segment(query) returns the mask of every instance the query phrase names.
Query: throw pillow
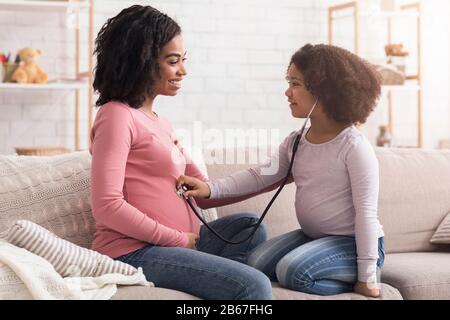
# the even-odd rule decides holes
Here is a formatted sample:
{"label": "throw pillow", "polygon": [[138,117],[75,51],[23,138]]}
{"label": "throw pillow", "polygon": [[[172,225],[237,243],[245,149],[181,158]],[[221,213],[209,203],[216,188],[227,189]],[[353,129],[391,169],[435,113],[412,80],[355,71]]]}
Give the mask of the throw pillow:
{"label": "throw pillow", "polygon": [[430,241],[431,243],[436,244],[450,244],[450,213],[448,213],[435,232]]}
{"label": "throw pillow", "polygon": [[30,220],[46,228],[60,237],[83,247],[89,248],[91,244],[95,230],[95,223],[91,212],[90,199],[90,169],[91,157],[88,151],[80,151],[56,156],[26,156],[0,155],[0,232],[7,230],[18,220]]}
{"label": "throw pillow", "polygon": [[28,220],[18,220],[9,230],[6,239],[9,243],[25,249],[47,260],[62,277],[74,276],[79,277],[96,277],[104,274],[117,273],[128,275],[132,275],[139,271],[132,266],[116,260],[92,250],[78,246],[57,236],[46,229]]}

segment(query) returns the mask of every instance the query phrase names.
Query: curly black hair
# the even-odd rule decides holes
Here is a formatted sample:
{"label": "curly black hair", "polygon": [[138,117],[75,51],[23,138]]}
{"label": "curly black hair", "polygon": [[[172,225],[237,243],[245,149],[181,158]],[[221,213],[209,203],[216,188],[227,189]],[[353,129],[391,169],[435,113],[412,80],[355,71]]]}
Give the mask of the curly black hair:
{"label": "curly black hair", "polygon": [[162,48],[172,39],[181,33],[181,28],[172,18],[150,6],[134,5],[123,10],[116,16],[107,20],[100,30],[95,42],[95,53],[97,57],[93,87],[100,94],[95,106],[100,106],[110,101],[115,100],[127,103],[130,107],[137,108],[141,107],[147,95],[152,93],[154,82],[160,75],[158,60]]}
{"label": "curly black hair", "polygon": [[367,118],[377,105],[378,99],[381,93],[381,76],[372,64],[345,49],[334,46],[322,44],[315,45],[307,44],[294,53],[289,64],[289,68],[293,63],[303,75],[306,89],[314,96],[319,98],[319,100],[323,106],[325,114],[339,123],[359,125],[366,122]]}

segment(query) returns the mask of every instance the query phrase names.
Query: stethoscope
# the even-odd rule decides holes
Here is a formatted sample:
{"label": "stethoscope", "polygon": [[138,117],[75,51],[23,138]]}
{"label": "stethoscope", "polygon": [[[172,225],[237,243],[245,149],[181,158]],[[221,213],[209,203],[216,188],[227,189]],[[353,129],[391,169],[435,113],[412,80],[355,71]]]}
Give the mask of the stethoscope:
{"label": "stethoscope", "polygon": [[260,225],[274,202],[284,187],[288,180],[291,174],[292,169],[295,156],[297,150],[301,139],[303,135],[304,131],[312,113],[317,105],[319,99],[316,99],[315,103],[308,114],[306,119],[299,133],[296,137],[293,144],[292,150],[292,154],[287,174],[282,183],[275,194],[266,207],[258,221],[253,226],[253,230],[245,239],[238,241],[233,241],[226,239],[211,227],[197,211],[189,198],[183,193],[193,188],[187,184],[183,184],[179,190],[177,190],[178,195],[183,197],[195,214],[200,220],[203,224],[206,227],[216,236],[223,241],[229,244],[238,244],[242,243],[246,241],[254,235],[257,229]]}

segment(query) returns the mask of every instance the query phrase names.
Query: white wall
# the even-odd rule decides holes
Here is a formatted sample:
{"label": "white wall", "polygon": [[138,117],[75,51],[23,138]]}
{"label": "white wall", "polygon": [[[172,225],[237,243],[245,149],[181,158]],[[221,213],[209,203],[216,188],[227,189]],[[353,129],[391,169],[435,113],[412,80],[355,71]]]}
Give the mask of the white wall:
{"label": "white wall", "polygon": [[449,43],[450,25],[449,20],[450,14],[450,2],[437,0],[428,0],[422,1],[423,13],[423,88],[424,110],[424,142],[426,146],[432,147],[436,147],[441,139],[449,138],[450,119],[450,97],[448,88],[450,87],[450,78],[447,70],[450,70],[450,56]]}
{"label": "white wall", "polygon": [[[423,139],[424,147],[429,148],[437,147],[441,139],[449,139],[450,117],[449,91],[450,82],[448,73],[442,70],[450,70],[449,33],[450,3],[446,1],[436,0],[421,1],[422,11],[422,90],[423,112]],[[414,145],[417,141],[417,97],[415,92],[397,92],[393,94],[394,140],[395,145]],[[361,35],[360,54],[373,62],[383,61],[384,53],[384,44],[388,43],[387,32],[387,19],[377,18],[375,14],[361,19]],[[393,24],[393,43],[403,43],[411,55],[407,59],[407,74],[414,74],[416,69],[415,61],[417,52],[416,47],[415,18],[395,18]],[[362,129],[373,143],[378,133],[378,125],[387,123],[387,94],[383,94],[378,107],[368,120],[367,124]],[[401,5],[414,2],[410,0],[360,0],[361,10],[374,13],[380,10],[382,3],[390,3],[397,7]],[[343,46],[353,51],[352,37],[348,38],[352,25],[348,25],[343,31],[338,29],[337,35]],[[341,1],[329,0],[327,4],[333,4]],[[338,25],[343,26],[343,22],[338,22]]]}
{"label": "white wall", "polygon": [[[280,132],[274,133],[279,139],[299,126],[299,122],[292,119],[284,95],[286,85],[284,79],[287,64],[292,53],[303,44],[325,38],[326,26],[316,19],[320,9],[313,0],[230,0],[226,1],[218,0],[158,0],[149,3],[172,16],[181,24],[188,53],[188,73],[181,94],[174,98],[163,97],[156,101],[155,111],[168,117],[177,129],[193,130],[194,124],[198,129],[200,120],[203,129],[248,128],[270,129],[281,128]],[[3,90],[0,94],[0,153],[12,153],[15,146],[64,144],[73,147],[73,96],[72,92],[44,91],[39,92]],[[53,78],[59,73],[73,74],[73,31],[65,28],[67,17],[63,14],[47,14],[43,24],[39,22],[45,13],[0,12],[0,51],[15,50],[30,45],[45,50],[40,62]],[[120,10],[132,4],[148,4],[148,1],[96,0],[95,13],[96,33],[107,18],[117,14]],[[87,148],[86,114],[82,114],[82,147]],[[84,41],[86,37],[86,23],[82,18],[82,30]]]}
{"label": "white wall", "polygon": [[[169,118],[182,135],[202,129],[204,137],[207,130],[215,128],[224,132],[227,128],[266,129],[272,140],[279,140],[289,132],[302,125],[302,120],[292,120],[284,95],[286,66],[292,53],[307,42],[318,43],[327,41],[327,4],[342,2],[335,0],[183,0],[130,1],[120,0],[96,0],[95,13],[96,33],[107,18],[117,14],[122,9],[133,4],[151,4],[175,18],[182,25],[188,57],[188,76],[178,97],[161,97],[156,101],[155,110]],[[13,153],[15,146],[51,145],[65,145],[73,148],[73,93],[69,91],[44,91],[0,90],[0,153]],[[68,17],[64,14],[36,12],[32,13],[0,11],[0,51],[15,51],[22,47],[33,46],[45,50],[40,62],[53,78],[58,75],[73,76],[74,30],[66,27]],[[439,139],[449,136],[450,119],[447,90],[450,86],[447,75],[439,70],[450,70],[448,62],[448,23],[443,16],[436,20],[430,15],[436,13],[436,8],[426,4],[432,2],[438,7],[443,3],[448,7],[447,1],[427,0],[424,6],[429,16],[423,20],[430,25],[425,32],[424,73],[424,105],[426,109],[425,140],[427,147],[434,147]],[[372,24],[370,32],[364,32],[365,53],[373,55],[380,46],[380,33]],[[364,128],[371,141],[375,141],[377,127],[385,118],[385,110],[379,108]],[[82,107],[81,117],[81,148],[87,148],[86,108]],[[84,67],[87,59],[87,32],[85,19],[82,19],[83,51]],[[371,10],[379,4],[379,0],[362,0],[362,7]],[[438,50],[433,50],[437,44],[447,43]]]}
{"label": "white wall", "polygon": [[[445,140],[447,144],[447,148],[449,146],[450,136],[450,110],[448,112],[449,117],[448,124],[447,128],[448,130],[447,136]],[[450,55],[450,31],[448,31],[447,34],[447,39],[449,46],[449,51],[447,59],[448,62]],[[448,6],[447,9],[447,16],[450,17],[450,6]],[[449,67],[447,73],[447,74],[449,77],[450,78],[450,64],[449,62]],[[447,92],[450,92],[450,79],[449,80]],[[450,96],[449,98],[449,106],[450,104]],[[450,105],[449,108],[450,109]]]}
{"label": "white wall", "polygon": [[[1,89],[0,94],[0,153],[14,153],[14,147],[29,147],[39,145],[60,145],[73,148],[74,144],[73,124],[74,114],[74,102],[75,96],[73,91],[47,90],[41,90]],[[41,66],[48,72],[50,80],[58,77],[73,77],[75,73],[75,29],[67,26],[72,16],[59,12],[7,11],[0,5],[0,52],[11,52],[14,56],[19,49],[30,46],[44,50],[40,62]],[[87,126],[86,99],[82,99],[83,107],[80,113],[83,147],[87,146]],[[87,33],[86,24],[83,20],[83,26],[81,30],[83,43],[82,48],[82,54],[83,60],[82,67],[86,69],[87,59]],[[83,97],[87,96],[85,91]]]}

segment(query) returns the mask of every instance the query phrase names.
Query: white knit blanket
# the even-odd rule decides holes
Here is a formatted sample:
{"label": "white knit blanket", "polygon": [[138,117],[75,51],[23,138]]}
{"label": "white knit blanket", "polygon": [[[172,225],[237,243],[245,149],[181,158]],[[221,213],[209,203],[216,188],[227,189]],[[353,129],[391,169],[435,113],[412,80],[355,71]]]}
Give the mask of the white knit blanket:
{"label": "white knit blanket", "polygon": [[107,274],[97,277],[72,277],[62,278],[48,261],[24,249],[15,246],[1,239],[0,240],[0,300],[7,299],[13,299],[17,300],[30,299],[42,300],[63,299],[80,300],[93,299],[98,300],[109,299],[117,292],[117,285],[136,285],[151,286],[154,285],[146,280],[141,268],[139,268],[137,273],[130,276],[119,274]]}

